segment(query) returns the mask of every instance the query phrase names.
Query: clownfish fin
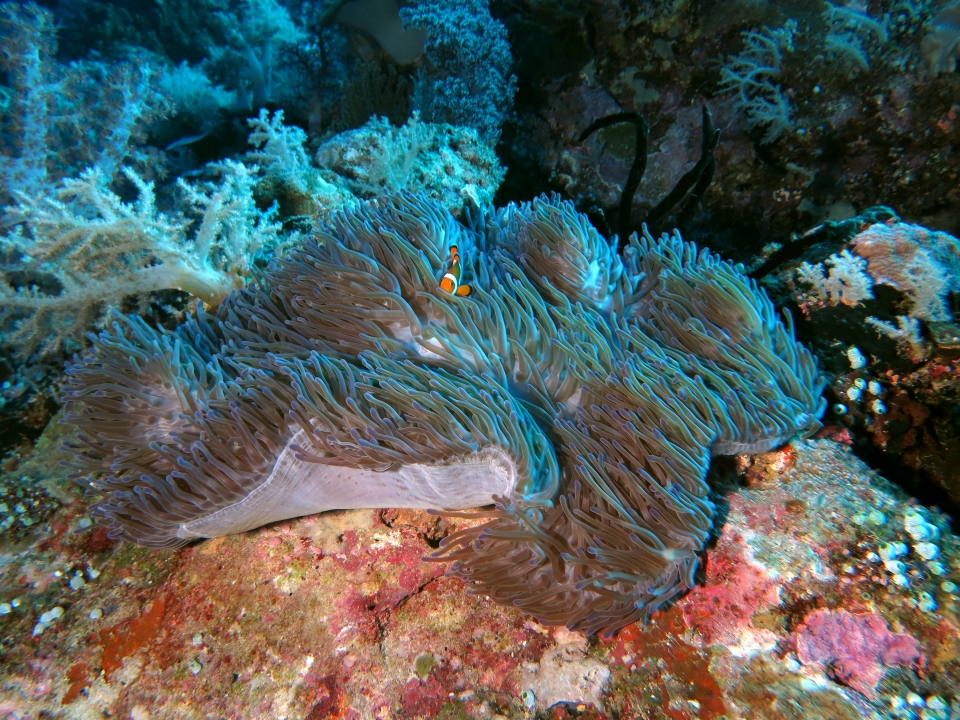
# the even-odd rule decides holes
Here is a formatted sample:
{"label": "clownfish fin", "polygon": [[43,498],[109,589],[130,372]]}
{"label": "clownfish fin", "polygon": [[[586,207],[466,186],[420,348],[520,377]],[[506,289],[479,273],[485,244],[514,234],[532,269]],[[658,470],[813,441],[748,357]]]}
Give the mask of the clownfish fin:
{"label": "clownfish fin", "polygon": [[455,294],[458,296],[465,297],[470,295],[472,292],[472,287],[466,284],[462,284],[457,287]]}

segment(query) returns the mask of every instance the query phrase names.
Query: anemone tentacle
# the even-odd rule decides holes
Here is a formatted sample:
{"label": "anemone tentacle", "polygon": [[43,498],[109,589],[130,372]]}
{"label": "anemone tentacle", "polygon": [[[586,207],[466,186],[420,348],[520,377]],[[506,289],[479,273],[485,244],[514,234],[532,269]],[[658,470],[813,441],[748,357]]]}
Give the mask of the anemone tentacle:
{"label": "anemone tentacle", "polygon": [[[445,538],[432,560],[445,562],[475,592],[529,613],[546,623],[608,633],[647,616],[693,586],[699,555],[712,529],[714,507],[706,477],[711,455],[763,451],[817,427],[823,386],[812,355],[799,345],[762,290],[737,267],[679,237],[633,236],[621,256],[569,203],[547,196],[492,212],[468,228],[425,197],[397,194],[339,214],[211,314],[198,310],[174,331],[153,330],[140,319],[119,317],[69,369],[66,422],[79,426],[77,477],[102,495],[92,514],[116,537],[155,547],[171,547],[289,517],[338,507],[419,506],[481,521]],[[454,244],[459,248],[462,274],[474,291],[463,298],[438,289]]]}

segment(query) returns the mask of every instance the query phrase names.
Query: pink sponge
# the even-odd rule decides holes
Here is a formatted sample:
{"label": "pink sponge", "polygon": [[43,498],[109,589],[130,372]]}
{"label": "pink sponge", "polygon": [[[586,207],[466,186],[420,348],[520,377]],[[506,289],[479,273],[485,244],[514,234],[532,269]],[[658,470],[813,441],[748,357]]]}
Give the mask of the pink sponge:
{"label": "pink sponge", "polygon": [[797,631],[796,639],[799,660],[806,665],[824,665],[833,679],[858,691],[870,698],[875,698],[875,687],[882,677],[886,666],[907,665],[920,659],[919,645],[911,635],[890,633],[886,621],[874,613],[852,614],[844,610],[818,610],[811,613]]}

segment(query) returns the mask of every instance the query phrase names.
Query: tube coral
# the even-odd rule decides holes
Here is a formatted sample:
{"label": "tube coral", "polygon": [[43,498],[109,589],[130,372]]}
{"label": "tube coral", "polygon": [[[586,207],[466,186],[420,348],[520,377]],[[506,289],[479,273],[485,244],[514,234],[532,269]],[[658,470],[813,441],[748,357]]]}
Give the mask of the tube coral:
{"label": "tube coral", "polygon": [[[272,266],[259,284],[239,290],[212,315],[200,311],[174,332],[153,330],[139,319],[120,317],[69,370],[66,420],[79,426],[77,477],[104,495],[92,512],[114,537],[156,547],[170,547],[324,509],[355,507],[424,507],[484,521],[446,537],[433,560],[447,561],[472,591],[521,608],[544,622],[597,632],[639,620],[691,586],[715,513],[705,478],[711,455],[764,451],[818,426],[823,384],[812,357],[778,319],[768,298],[740,269],[675,236],[633,238],[621,257],[569,203],[546,197],[500,210],[465,227],[426,197],[399,194],[332,216],[327,227]],[[464,278],[474,290],[467,298],[439,290],[452,244],[459,248]]]}

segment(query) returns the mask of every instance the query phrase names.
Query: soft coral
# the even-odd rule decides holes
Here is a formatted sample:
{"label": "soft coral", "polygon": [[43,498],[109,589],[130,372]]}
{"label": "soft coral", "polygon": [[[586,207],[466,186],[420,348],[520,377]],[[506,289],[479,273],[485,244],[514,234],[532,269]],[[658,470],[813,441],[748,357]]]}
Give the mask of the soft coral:
{"label": "soft coral", "polygon": [[[26,355],[39,348],[46,355],[60,350],[69,339],[78,339],[126,296],[140,296],[166,289],[181,289],[213,307],[244,283],[258,254],[275,246],[281,225],[272,221],[277,209],[258,210],[253,195],[257,169],[237,162],[227,161],[211,167],[220,172],[220,181],[196,185],[180,181],[180,187],[199,216],[196,232],[190,233],[191,220],[183,217],[170,217],[156,210],[153,186],[126,167],[123,172],[137,190],[137,200],[125,203],[109,188],[106,176],[97,169],[86,170],[79,178],[65,181],[53,196],[37,199],[21,193],[19,204],[9,210],[7,219],[15,225],[15,231],[0,241],[0,246],[18,259],[7,268],[7,283],[0,284],[1,316],[15,324],[4,340]],[[35,280],[15,282],[14,278],[48,278],[45,287],[59,287],[59,292],[42,292]]]}

